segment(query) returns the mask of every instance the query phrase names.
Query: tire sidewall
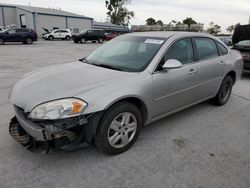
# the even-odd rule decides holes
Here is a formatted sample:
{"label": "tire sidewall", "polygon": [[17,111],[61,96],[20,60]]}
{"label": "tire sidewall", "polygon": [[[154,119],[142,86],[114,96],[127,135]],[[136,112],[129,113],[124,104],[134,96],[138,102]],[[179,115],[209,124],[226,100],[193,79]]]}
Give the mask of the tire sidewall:
{"label": "tire sidewall", "polygon": [[86,42],[86,39],[84,38],[83,38],[79,41],[83,44],[87,43]]}
{"label": "tire sidewall", "polygon": [[27,44],[32,44],[33,42],[34,41],[30,38],[27,38],[25,42]]}
{"label": "tire sidewall", "polygon": [[[119,103],[110,108],[104,115],[101,120],[97,130],[96,137],[95,141],[98,148],[105,153],[110,154],[118,154],[126,151],[127,150],[134,144],[138,137],[142,126],[142,118],[141,114],[139,110],[136,106],[132,104],[127,102],[122,102],[124,103]],[[132,141],[126,146],[122,148],[115,148],[110,145],[107,136],[110,125],[114,118],[115,118],[120,114],[125,112],[129,112],[132,113],[135,117],[137,121],[137,128],[136,133]]]}
{"label": "tire sidewall", "polygon": [[54,41],[54,37],[52,35],[48,37],[48,40],[52,41],[53,39]]}
{"label": "tire sidewall", "polygon": [[98,42],[102,44],[104,41],[101,37],[98,41]]}
{"label": "tire sidewall", "polygon": [[[232,78],[230,76],[226,76],[222,83],[219,91],[216,97],[217,97],[217,98],[219,105],[223,105],[227,103],[230,97],[232,92],[233,82]],[[221,98],[221,94],[223,91],[223,87],[224,89],[225,84],[228,84],[230,89],[230,92],[228,97],[226,98]]]}
{"label": "tire sidewall", "polygon": [[65,40],[69,41],[71,39],[70,36],[66,36]]}

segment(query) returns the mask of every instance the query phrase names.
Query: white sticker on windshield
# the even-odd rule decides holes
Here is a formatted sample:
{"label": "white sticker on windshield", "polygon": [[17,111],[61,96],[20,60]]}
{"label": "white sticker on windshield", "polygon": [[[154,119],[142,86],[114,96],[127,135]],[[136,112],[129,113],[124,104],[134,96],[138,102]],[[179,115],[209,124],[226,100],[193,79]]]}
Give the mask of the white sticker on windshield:
{"label": "white sticker on windshield", "polygon": [[149,39],[148,39],[143,43],[156,44],[161,44],[165,41],[163,40]]}

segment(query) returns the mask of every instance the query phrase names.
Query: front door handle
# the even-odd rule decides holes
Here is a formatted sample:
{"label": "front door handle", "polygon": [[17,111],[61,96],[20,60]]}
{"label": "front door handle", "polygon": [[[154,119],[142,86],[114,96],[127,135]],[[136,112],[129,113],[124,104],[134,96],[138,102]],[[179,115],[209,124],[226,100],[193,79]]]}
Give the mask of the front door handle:
{"label": "front door handle", "polygon": [[195,69],[190,69],[188,74],[191,75],[197,73],[197,70]]}

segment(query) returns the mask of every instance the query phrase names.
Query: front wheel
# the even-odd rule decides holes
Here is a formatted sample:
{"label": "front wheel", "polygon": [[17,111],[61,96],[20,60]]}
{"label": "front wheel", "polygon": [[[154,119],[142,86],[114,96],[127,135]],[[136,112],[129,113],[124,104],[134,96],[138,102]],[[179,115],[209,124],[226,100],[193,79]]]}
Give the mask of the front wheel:
{"label": "front wheel", "polygon": [[134,105],[130,103],[126,102],[122,102],[115,105],[108,110],[104,115],[98,128],[95,141],[97,147],[103,152],[109,154],[118,154],[124,152],[130,148],[135,142],[140,132],[142,125],[142,119],[141,114],[138,108]]}
{"label": "front wheel", "polygon": [[50,41],[54,40],[54,37],[53,36],[49,36],[48,38]]}
{"label": "front wheel", "polygon": [[70,36],[66,36],[65,40],[69,41],[71,38]]}
{"label": "front wheel", "polygon": [[233,84],[233,80],[230,76],[226,76],[223,81],[219,90],[215,98],[212,99],[213,103],[218,106],[220,106],[225,105],[228,101],[231,95],[232,91]]}

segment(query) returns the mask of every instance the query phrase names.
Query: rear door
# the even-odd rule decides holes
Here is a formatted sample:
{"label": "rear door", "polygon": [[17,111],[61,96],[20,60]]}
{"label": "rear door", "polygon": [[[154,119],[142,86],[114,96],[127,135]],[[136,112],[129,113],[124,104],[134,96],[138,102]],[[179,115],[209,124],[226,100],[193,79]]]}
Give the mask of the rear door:
{"label": "rear door", "polygon": [[221,81],[224,71],[225,65],[225,61],[223,57],[219,55],[219,52],[216,43],[213,39],[209,38],[195,38],[193,39],[200,66],[200,70],[199,79],[200,83],[198,95],[198,100],[203,100],[211,97],[216,94],[217,91]]}
{"label": "rear door", "polygon": [[22,29],[16,29],[17,39],[19,42],[22,42],[26,40],[26,38],[31,37],[29,35],[29,31],[30,30],[26,29],[20,28]]}
{"label": "rear door", "polygon": [[[185,38],[177,41],[169,48],[163,58],[156,71],[153,75],[153,119],[160,117],[166,114],[171,112],[182,108],[192,104],[196,102],[197,98],[199,78],[199,64],[194,61],[194,55],[192,41],[190,38]],[[161,70],[161,68],[165,61],[170,59],[174,59],[180,61],[183,65],[181,68],[167,71]]]}

